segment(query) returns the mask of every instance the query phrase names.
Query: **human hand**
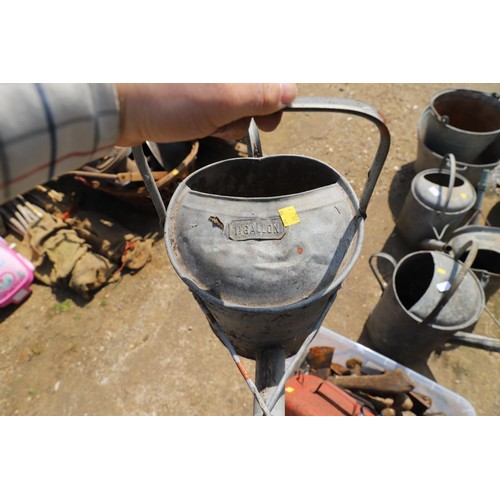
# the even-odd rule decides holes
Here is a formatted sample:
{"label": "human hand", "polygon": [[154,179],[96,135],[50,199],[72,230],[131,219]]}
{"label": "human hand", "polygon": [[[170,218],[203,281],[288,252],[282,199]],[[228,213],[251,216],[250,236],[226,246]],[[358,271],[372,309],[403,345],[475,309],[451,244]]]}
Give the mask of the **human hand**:
{"label": "human hand", "polygon": [[121,83],[116,85],[120,106],[120,134],[117,145],[122,146],[138,145],[148,140],[161,143],[197,139],[209,136],[214,136],[226,139],[241,139],[247,132],[251,117],[254,117],[257,125],[262,131],[272,131],[277,127],[281,119],[280,110],[295,99],[298,90],[294,84],[129,84]]}

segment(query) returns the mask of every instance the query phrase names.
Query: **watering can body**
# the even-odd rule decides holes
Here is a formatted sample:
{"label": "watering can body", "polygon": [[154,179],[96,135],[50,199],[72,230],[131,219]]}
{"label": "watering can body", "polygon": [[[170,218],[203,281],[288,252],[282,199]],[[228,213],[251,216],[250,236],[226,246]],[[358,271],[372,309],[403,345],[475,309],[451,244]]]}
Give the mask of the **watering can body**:
{"label": "watering can body", "polygon": [[432,251],[420,251],[406,255],[398,264],[392,257],[382,253],[371,255],[370,266],[374,257],[383,257],[390,261],[394,268],[390,283],[386,285],[377,277],[383,289],[382,296],[367,320],[366,329],[369,337],[378,351],[389,357],[409,366],[425,363],[432,352],[442,347],[457,331],[471,331],[483,310],[485,301],[484,293],[478,279],[468,268],[471,263],[463,263],[442,252]]}
{"label": "watering can body", "polygon": [[[166,230],[167,252],[175,269],[193,292],[203,301],[231,341],[237,352],[244,357],[252,358],[256,349],[280,344],[288,355],[297,351],[358,257],[363,237],[363,218],[358,216],[359,205],[355,193],[338,172],[320,161],[300,156],[280,155],[257,158],[241,158],[222,161],[199,170],[179,186],[169,206]],[[286,217],[280,217],[280,211],[289,208],[299,221],[289,225]],[[287,176],[288,180],[280,185],[279,180]]]}
{"label": "watering can body", "polygon": [[358,258],[362,245],[366,208],[388,152],[390,137],[385,123],[376,110],[365,104],[345,99],[300,98],[284,111],[329,111],[354,114],[368,119],[379,128],[380,142],[363,192],[359,201],[351,187],[338,171],[321,161],[303,156],[291,155],[262,156],[256,128],[249,131],[251,157],[226,160],[212,164],[193,173],[180,184],[170,202],[166,213],[165,240],[168,255],[175,270],[190,289],[203,310],[207,310],[230,341],[238,355],[255,360],[259,351],[276,347],[282,348],[287,357],[295,354],[309,334],[319,325],[335,298],[338,289]]}
{"label": "watering can body", "polygon": [[[455,167],[450,171],[443,168],[435,169],[428,169],[417,174],[412,181],[411,188],[406,197],[401,211],[396,222],[396,231],[412,249],[418,249],[425,240],[436,238],[442,239],[444,234],[448,234],[455,228],[460,226],[468,216],[474,207],[477,197],[474,187],[466,178],[456,173]],[[448,155],[452,160],[453,166],[455,161],[452,155]]]}

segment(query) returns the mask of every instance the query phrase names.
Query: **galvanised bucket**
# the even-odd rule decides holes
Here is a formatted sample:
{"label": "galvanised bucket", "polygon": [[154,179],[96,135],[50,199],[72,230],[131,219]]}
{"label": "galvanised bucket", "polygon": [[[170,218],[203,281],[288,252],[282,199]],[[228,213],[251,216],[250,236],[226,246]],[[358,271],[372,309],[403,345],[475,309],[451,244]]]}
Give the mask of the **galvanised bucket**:
{"label": "galvanised bucket", "polygon": [[[446,155],[440,169],[430,169],[420,172],[413,178],[410,191],[407,195],[405,201],[396,221],[396,231],[414,250],[425,246],[425,241],[436,238],[440,239],[464,222],[475,205],[477,196],[474,188],[468,180],[460,175],[456,174],[456,164],[454,154]],[[444,170],[445,164],[449,164],[451,170]]]}
{"label": "galvanised bucket", "polygon": [[451,89],[439,93],[432,98],[430,103],[431,117],[428,123],[427,136],[426,142],[431,149],[442,155],[453,153],[460,162],[483,164],[489,155],[489,149],[500,137],[500,95],[473,90],[463,89]]}
{"label": "galvanised bucket", "polygon": [[490,144],[477,159],[469,161],[464,160],[453,152],[458,149],[448,146],[444,147],[441,143],[442,138],[437,120],[433,114],[430,105],[420,115],[417,128],[417,157],[415,163],[415,171],[420,172],[427,169],[438,168],[447,154],[451,153],[455,154],[457,167],[457,172],[464,176],[476,187],[479,185],[483,171],[486,170],[491,171],[500,165],[500,137],[491,142]]}
{"label": "galvanised bucket", "polygon": [[309,157],[293,155],[278,155],[262,157],[256,129],[251,128],[251,157],[220,161],[194,172],[180,184],[170,202],[166,216],[165,237],[167,252],[174,268],[204,308],[208,310],[234,347],[237,354],[253,360],[259,352],[276,347],[283,349],[287,357],[296,353],[306,338],[329,309],[343,281],[354,265],[360,253],[367,206],[389,149],[390,137],[383,119],[373,107],[352,100],[321,98],[299,98],[284,111],[326,111],[354,114],[368,119],[379,128],[380,142],[360,202],[350,185],[339,172],[324,162]]}
{"label": "galvanised bucket", "polygon": [[[477,248],[468,244],[466,248],[470,250],[465,263],[442,252],[434,251],[421,251],[408,254],[398,264],[390,255],[383,253],[373,254],[370,258],[370,265],[383,291],[381,298],[366,322],[367,335],[379,352],[405,365],[415,365],[426,361],[433,351],[442,347],[457,331],[466,331],[472,329],[484,309],[485,299],[483,289],[474,273],[470,271],[470,266],[477,252]],[[390,284],[385,285],[374,269],[372,262],[375,257],[387,259],[394,268]]]}

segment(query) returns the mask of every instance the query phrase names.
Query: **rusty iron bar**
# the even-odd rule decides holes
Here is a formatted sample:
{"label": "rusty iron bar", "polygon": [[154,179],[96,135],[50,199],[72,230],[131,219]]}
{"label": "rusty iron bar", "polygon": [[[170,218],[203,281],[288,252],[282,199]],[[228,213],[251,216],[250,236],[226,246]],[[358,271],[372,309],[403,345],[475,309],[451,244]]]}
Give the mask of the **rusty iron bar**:
{"label": "rusty iron bar", "polygon": [[402,369],[398,368],[394,370],[381,375],[345,376],[339,376],[332,379],[334,384],[344,389],[357,390],[361,390],[365,392],[379,394],[396,394],[408,392],[414,389],[415,385],[409,376]]}

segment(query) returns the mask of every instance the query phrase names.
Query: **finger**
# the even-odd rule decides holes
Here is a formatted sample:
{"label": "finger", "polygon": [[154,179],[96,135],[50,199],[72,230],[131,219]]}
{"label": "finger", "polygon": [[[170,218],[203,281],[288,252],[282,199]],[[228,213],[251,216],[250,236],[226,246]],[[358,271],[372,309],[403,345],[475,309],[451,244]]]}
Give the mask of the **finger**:
{"label": "finger", "polygon": [[265,116],[260,116],[255,117],[255,121],[259,129],[265,132],[270,132],[276,129],[280,122],[282,117],[282,113],[278,112],[271,115]]}
{"label": "finger", "polygon": [[243,118],[229,124],[219,128],[211,135],[222,139],[231,140],[238,140],[243,138],[247,135],[250,122],[251,118]]}
{"label": "finger", "polygon": [[292,102],[295,98],[297,94],[297,89],[295,84],[275,84],[266,83],[262,84],[244,84],[240,87],[233,87],[236,92],[240,92],[240,111],[246,116],[265,116],[276,112]]}
{"label": "finger", "polygon": [[[243,138],[248,133],[248,129],[250,125],[250,118],[243,118],[225,126],[221,127],[214,133],[212,135],[223,139],[232,140],[237,140]],[[280,122],[283,114],[279,112],[266,116],[255,117],[255,122],[259,129],[265,132],[270,132],[276,129]]]}
{"label": "finger", "polygon": [[295,84],[236,84],[230,85],[222,84],[206,86],[203,98],[205,107],[211,111],[209,115],[215,125],[222,126],[226,123],[231,123],[243,116],[264,116],[278,112],[293,101],[298,93]]}

